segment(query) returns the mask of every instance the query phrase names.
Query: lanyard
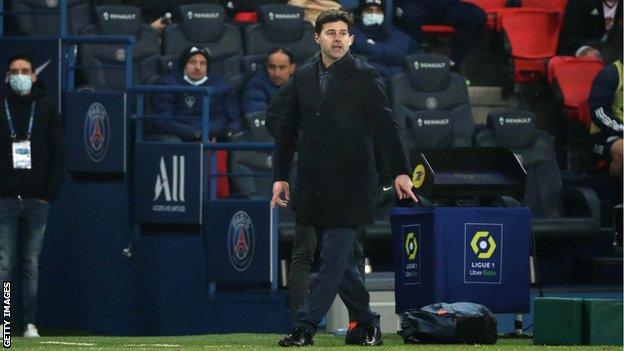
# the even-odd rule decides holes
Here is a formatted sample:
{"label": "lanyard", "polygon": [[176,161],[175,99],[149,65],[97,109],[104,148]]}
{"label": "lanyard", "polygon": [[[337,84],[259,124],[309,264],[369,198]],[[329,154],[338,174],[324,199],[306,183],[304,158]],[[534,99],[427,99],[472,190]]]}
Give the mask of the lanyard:
{"label": "lanyard", "polygon": [[[5,98],[4,102],[7,120],[10,131],[12,141],[16,139],[17,135],[15,131],[11,116],[7,99]],[[31,105],[31,110],[28,128],[27,135],[27,140],[30,140],[31,136],[34,119],[35,106],[36,104],[34,100]]]}

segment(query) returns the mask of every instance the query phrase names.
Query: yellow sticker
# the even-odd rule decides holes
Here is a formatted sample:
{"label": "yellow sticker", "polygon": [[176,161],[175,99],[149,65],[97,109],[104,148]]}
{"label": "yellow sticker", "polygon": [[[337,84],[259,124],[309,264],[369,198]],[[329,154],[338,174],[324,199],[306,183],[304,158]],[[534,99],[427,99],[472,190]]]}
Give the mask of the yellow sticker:
{"label": "yellow sticker", "polygon": [[420,188],[424,182],[425,178],[425,168],[423,164],[418,164],[415,168],[413,172],[412,179],[413,186],[416,188]]}

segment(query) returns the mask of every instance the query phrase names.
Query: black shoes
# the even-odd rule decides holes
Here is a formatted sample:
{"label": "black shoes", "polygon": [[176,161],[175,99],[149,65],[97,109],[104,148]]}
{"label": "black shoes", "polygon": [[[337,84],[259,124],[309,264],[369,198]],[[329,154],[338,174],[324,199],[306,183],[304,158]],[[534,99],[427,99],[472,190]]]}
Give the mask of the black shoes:
{"label": "black shoes", "polygon": [[362,341],[360,345],[365,346],[380,346],[383,344],[382,335],[381,331],[379,326],[371,326],[366,328],[365,333],[365,337]]}
{"label": "black shoes", "polygon": [[359,323],[350,323],[349,328],[345,337],[345,344],[350,345],[373,346],[379,346],[383,345],[382,334],[379,326],[366,326]]}
{"label": "black shoes", "polygon": [[360,324],[356,322],[350,322],[348,326],[347,332],[345,336],[345,345],[360,345],[365,337],[365,328]]}
{"label": "black shoes", "polygon": [[314,344],[312,333],[307,329],[300,326],[295,327],[291,333],[285,336],[279,340],[278,345],[284,347],[291,347],[310,346]]}

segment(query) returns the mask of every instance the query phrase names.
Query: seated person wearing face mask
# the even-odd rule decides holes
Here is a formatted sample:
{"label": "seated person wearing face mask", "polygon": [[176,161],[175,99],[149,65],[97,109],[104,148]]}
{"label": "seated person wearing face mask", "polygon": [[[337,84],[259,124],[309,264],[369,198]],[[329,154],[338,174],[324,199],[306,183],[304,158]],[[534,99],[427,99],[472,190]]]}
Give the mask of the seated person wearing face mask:
{"label": "seated person wearing face mask", "polygon": [[[209,54],[207,49],[202,47],[190,46],[181,53],[179,61],[179,69],[164,77],[159,84],[163,85],[212,87],[210,98],[210,141],[227,142],[233,134],[240,132],[241,128],[240,113],[236,95],[231,85],[222,78],[215,75],[208,77]],[[158,118],[153,123],[153,131],[159,135],[151,137],[154,139],[168,141],[180,140],[185,141],[201,141],[202,118],[187,118],[191,116],[202,116],[202,94],[179,94],[165,93],[163,94],[155,94],[153,101],[154,109],[154,115],[173,116],[180,116],[180,118]]]}
{"label": "seated person wearing face mask", "polygon": [[359,15],[354,30],[355,40],[352,47],[352,51],[359,56],[365,56],[368,60],[377,70],[387,83],[392,76],[401,72],[405,56],[419,52],[419,45],[408,35],[390,24],[385,18],[384,12],[385,6],[385,0],[360,0],[360,4],[356,14]]}

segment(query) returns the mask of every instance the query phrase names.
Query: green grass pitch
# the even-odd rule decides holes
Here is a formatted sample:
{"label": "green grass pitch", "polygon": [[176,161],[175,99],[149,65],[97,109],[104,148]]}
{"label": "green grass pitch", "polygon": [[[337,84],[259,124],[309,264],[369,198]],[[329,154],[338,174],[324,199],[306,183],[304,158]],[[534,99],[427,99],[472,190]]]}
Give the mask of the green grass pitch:
{"label": "green grass pitch", "polygon": [[[19,337],[12,339],[12,350],[153,350],[286,350],[276,345],[280,336],[273,334],[225,334],[217,335],[166,337],[114,337],[86,336],[74,337],[66,336],[44,337],[37,339],[26,339]],[[384,345],[373,350],[391,350],[438,351],[455,350],[460,351],[493,350],[509,351],[518,350],[555,350],[559,351],[590,350],[622,350],[621,346],[617,347],[595,346],[543,346],[533,345],[531,339],[500,339],[496,345],[405,345],[400,337],[395,335],[384,335]],[[313,349],[326,350],[362,350],[370,348],[355,346],[344,346],[344,337],[337,337],[330,334],[318,334],[315,338],[315,346],[303,348],[308,351]]]}

